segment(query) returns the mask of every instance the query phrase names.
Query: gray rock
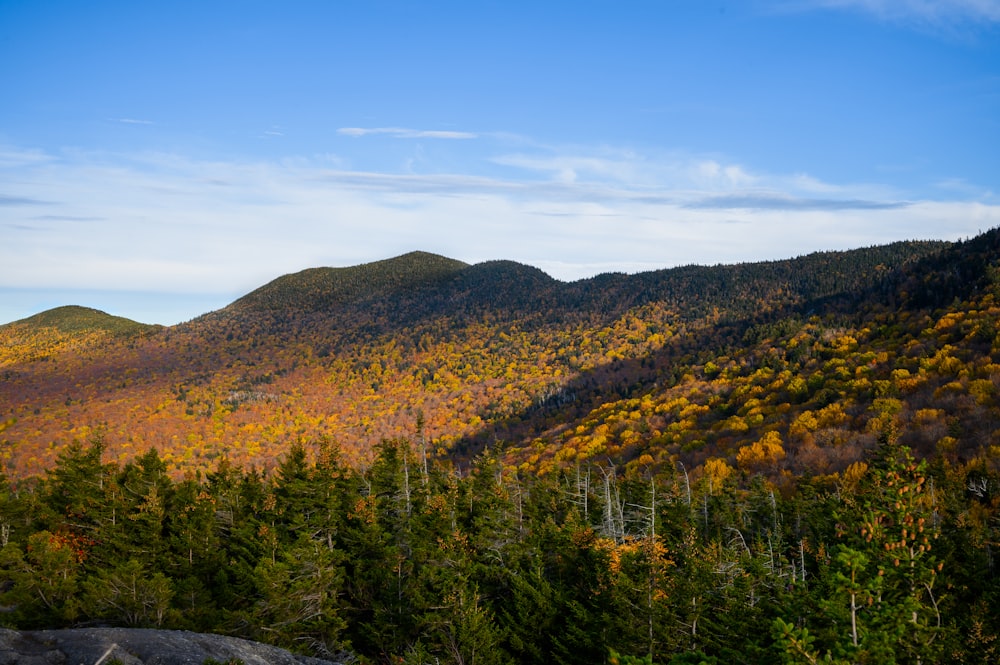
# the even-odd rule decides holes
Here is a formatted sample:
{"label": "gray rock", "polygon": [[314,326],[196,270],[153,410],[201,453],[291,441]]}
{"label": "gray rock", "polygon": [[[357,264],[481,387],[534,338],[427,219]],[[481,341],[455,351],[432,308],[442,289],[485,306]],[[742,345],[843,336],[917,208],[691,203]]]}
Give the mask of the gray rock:
{"label": "gray rock", "polygon": [[202,665],[210,659],[220,663],[241,662],[245,665],[342,665],[354,659],[346,656],[339,660],[325,660],[295,655],[283,649],[238,638],[181,631],[115,628],[81,628],[61,630],[19,631],[0,629],[0,665],[108,665],[115,661],[124,665]]}

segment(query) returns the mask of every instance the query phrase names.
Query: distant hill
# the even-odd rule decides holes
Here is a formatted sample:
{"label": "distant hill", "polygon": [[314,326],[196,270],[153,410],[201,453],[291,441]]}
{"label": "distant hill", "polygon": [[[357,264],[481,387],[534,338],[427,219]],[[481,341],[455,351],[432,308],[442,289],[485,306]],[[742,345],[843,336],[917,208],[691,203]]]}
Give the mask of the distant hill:
{"label": "distant hill", "polygon": [[401,289],[408,289],[444,280],[469,266],[465,263],[425,252],[412,252],[396,258],[345,268],[315,268],[280,277],[239,299],[227,308],[231,310],[318,310],[374,297],[387,297]]}
{"label": "distant hill", "polygon": [[126,318],[111,315],[102,311],[80,306],[70,305],[51,309],[24,319],[0,326],[0,328],[18,328],[24,330],[36,330],[40,328],[50,328],[66,334],[102,332],[125,335],[154,330],[160,326],[139,323]]}
{"label": "distant hill", "polygon": [[[11,330],[59,330],[60,342],[41,353],[5,341],[0,366],[0,421],[15,420],[0,436],[7,467],[13,475],[31,475],[49,466],[63,443],[102,435],[109,453],[124,460],[155,446],[174,473],[213,469],[221,458],[269,468],[292,443],[337,439],[349,460],[363,464],[376,442],[400,436],[460,463],[485,446],[504,446],[510,463],[535,472],[582,462],[670,465],[680,461],[693,470],[715,457],[736,468],[740,450],[774,431],[785,447],[773,473],[821,463],[834,472],[860,455],[878,435],[873,424],[888,398],[898,400],[893,423],[925,449],[938,445],[943,422],[955,454],[972,455],[995,417],[993,404],[958,397],[986,389],[993,342],[986,325],[998,256],[996,230],[965,243],[909,242],[769,262],[676,268],[630,275],[612,273],[565,284],[534,268],[505,260],[470,265],[423,251],[351,268],[316,268],[278,278],[218,311],[168,328],[132,327],[129,334],[111,334],[76,311],[50,312],[0,329],[11,340]],[[938,329],[954,319],[979,332],[944,337],[965,374],[946,375],[947,362],[925,360],[943,351]],[[911,435],[908,430],[925,421],[933,425]],[[954,423],[975,415],[979,420],[964,427]]]}
{"label": "distant hill", "polygon": [[143,324],[121,317],[111,315],[99,310],[78,306],[62,306],[39,313],[30,317],[0,326],[0,367],[29,360],[49,359],[52,355],[61,353],[71,349],[77,352],[94,345],[111,340],[127,339],[157,331],[163,326]]}

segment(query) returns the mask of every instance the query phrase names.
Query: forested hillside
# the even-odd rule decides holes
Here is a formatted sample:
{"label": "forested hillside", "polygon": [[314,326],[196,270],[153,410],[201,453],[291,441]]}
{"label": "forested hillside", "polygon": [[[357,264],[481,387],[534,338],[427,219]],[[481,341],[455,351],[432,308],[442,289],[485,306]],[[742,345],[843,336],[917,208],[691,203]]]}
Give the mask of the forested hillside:
{"label": "forested hillside", "polygon": [[225,308],[179,326],[152,329],[90,312],[87,325],[65,323],[69,309],[1,327],[0,435],[7,472],[0,495],[0,623],[21,628],[103,623],[223,632],[314,654],[352,653],[372,663],[977,663],[997,660],[1000,628],[995,549],[1000,539],[1000,330],[1000,231],[958,243],[906,243],[758,264],[684,268],[563,283],[515,262],[469,265],[421,253],[348,269],[316,269],[280,278]]}
{"label": "forested hillside", "polygon": [[1000,475],[990,462],[957,467],[944,459],[917,462],[909,450],[884,435],[866,462],[856,462],[836,477],[803,475],[790,487],[777,488],[760,475],[707,472],[696,479],[679,468],[633,467],[620,476],[607,466],[582,464],[540,476],[519,474],[487,450],[460,473],[450,464],[422,458],[413,444],[399,440],[381,442],[370,464],[361,470],[346,464],[334,444],[293,445],[268,476],[222,463],[210,474],[173,480],[154,449],[127,465],[107,462],[102,441],[68,446],[42,482],[1,486],[0,623],[24,629],[103,624],[217,632],[263,641],[311,655],[353,654],[370,663],[602,664],[607,663],[988,663],[998,658],[998,584],[993,551],[998,538]]}
{"label": "forested hillside", "polygon": [[[0,419],[11,422],[2,445],[7,472],[16,477],[38,474],[51,466],[59,449],[72,440],[86,441],[100,429],[112,457],[122,463],[155,446],[174,475],[189,470],[211,471],[222,456],[235,463],[271,467],[291,444],[326,437],[339,441],[351,463],[364,463],[379,440],[398,437],[418,438],[431,454],[471,456],[487,441],[500,440],[514,448],[541,445],[535,439],[556,424],[566,425],[606,403],[658,394],[696,370],[700,357],[723,356],[742,342],[747,326],[818,316],[825,331],[838,301],[844,310],[863,302],[896,297],[898,269],[945,249],[945,243],[902,243],[853,251],[817,254],[781,262],[709,267],[689,267],[632,275],[606,275],[566,285],[531,267],[500,261],[470,266],[422,252],[347,269],[315,269],[277,279],[225,308],[176,327],[74,338],[41,318],[0,327],[3,349]],[[560,432],[547,434],[537,460],[552,460]],[[665,452],[664,440],[652,435],[645,440],[653,455]],[[634,445],[610,454],[616,464],[628,463]]]}

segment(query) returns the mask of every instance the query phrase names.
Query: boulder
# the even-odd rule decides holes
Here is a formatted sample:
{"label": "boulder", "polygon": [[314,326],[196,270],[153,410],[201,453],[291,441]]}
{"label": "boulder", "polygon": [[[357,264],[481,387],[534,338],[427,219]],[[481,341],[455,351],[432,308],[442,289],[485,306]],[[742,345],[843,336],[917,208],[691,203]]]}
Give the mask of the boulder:
{"label": "boulder", "polygon": [[345,655],[336,660],[326,660],[301,656],[273,646],[227,636],[179,631],[101,627],[54,630],[20,631],[0,629],[0,665],[112,665],[204,665],[208,663],[254,665],[343,665],[355,659]]}

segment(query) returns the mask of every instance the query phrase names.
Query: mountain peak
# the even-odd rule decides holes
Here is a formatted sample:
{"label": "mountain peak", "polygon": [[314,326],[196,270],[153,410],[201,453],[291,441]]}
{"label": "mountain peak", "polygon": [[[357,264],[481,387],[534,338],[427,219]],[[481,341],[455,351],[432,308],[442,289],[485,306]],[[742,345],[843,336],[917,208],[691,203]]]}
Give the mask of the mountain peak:
{"label": "mountain peak", "polygon": [[270,311],[282,309],[309,310],[324,309],[398,290],[411,288],[448,278],[468,267],[466,263],[428,252],[414,251],[392,258],[350,267],[334,267],[313,268],[282,276],[255,290],[231,304],[227,310],[261,310]]}
{"label": "mountain peak", "polygon": [[140,323],[123,317],[115,316],[100,310],[76,305],[56,307],[6,325],[14,327],[53,328],[65,334],[96,332],[121,333],[129,333],[159,327]]}

